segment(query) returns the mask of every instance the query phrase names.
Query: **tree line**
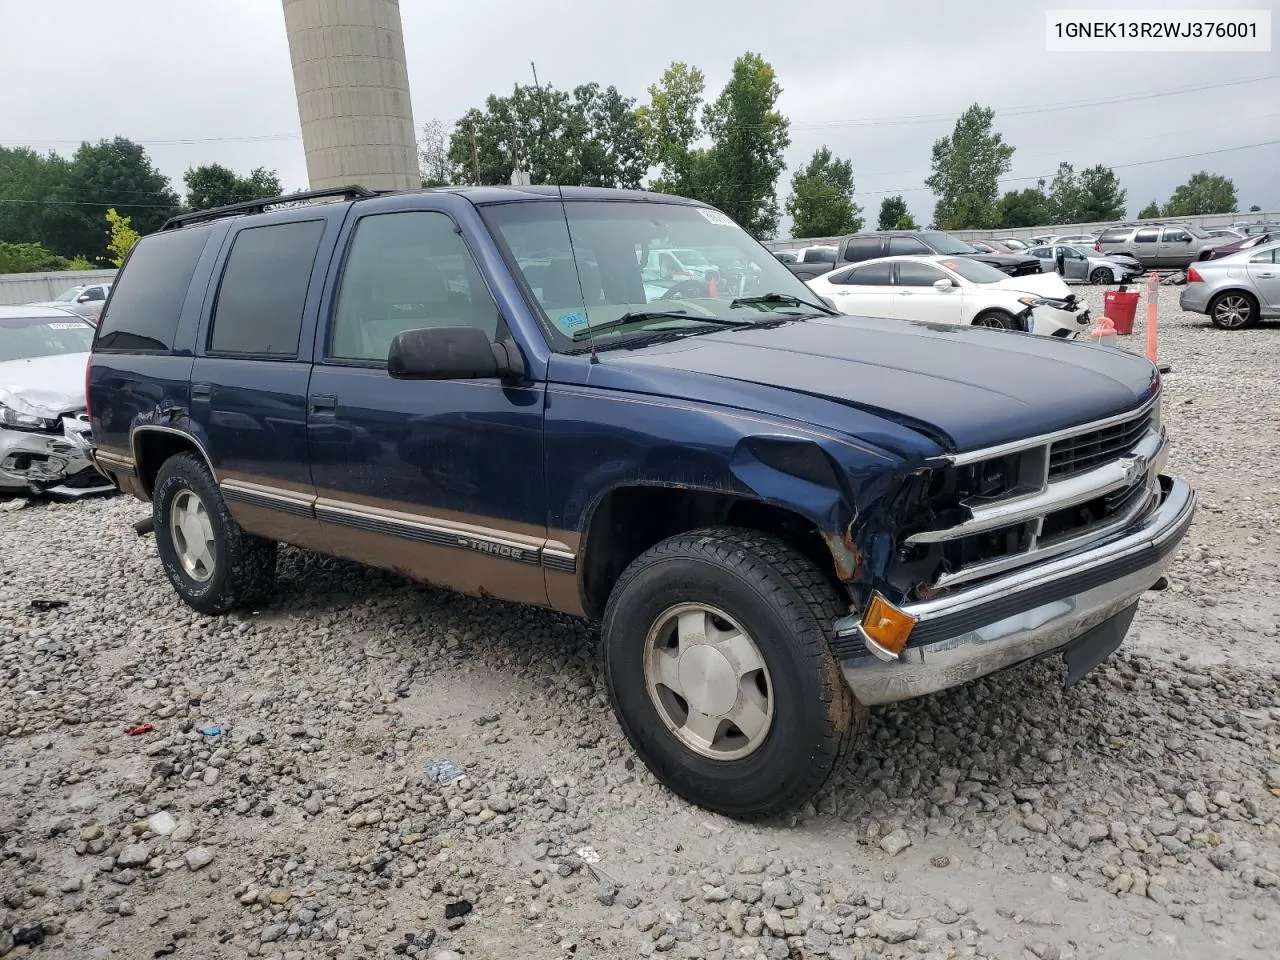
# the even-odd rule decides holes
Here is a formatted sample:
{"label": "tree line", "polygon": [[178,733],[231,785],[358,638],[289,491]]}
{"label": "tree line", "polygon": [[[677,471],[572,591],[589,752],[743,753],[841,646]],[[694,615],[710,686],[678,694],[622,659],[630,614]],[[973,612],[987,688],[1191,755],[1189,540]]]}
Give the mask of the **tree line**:
{"label": "tree line", "polygon": [[84,142],[68,159],[53,152],[42,154],[25,147],[0,147],[0,273],[95,268],[119,264],[121,239],[153,232],[174,215],[241,201],[282,194],[278,174],[260,167],[243,176],[217,163],[190,168],[184,173],[185,197],[178,194],[141,145],[122,136],[92,144]]}
{"label": "tree line", "polygon": [[[450,125],[436,119],[424,125],[419,150],[422,185],[531,183],[651,189],[701,200],[720,208],[761,240],[776,235],[783,209],[792,219],[792,236],[832,236],[861,230],[867,220],[856,201],[854,162],[823,145],[793,172],[785,202],[779,205],[778,184],[791,141],[789,120],[776,107],[782,89],[771,64],[749,51],[736,59],[726,85],[711,97],[701,68],[682,62],[671,62],[641,102],[612,87],[589,82],[564,91],[539,82],[514,86],[509,95],[492,95]],[[151,232],[174,214],[282,194],[278,174],[261,167],[242,175],[216,163],[189,168],[182,177],[186,195],[180,196],[138,143],[119,137],[82,145],[69,157],[0,145],[0,272],[95,267],[116,261],[128,237]],[[932,144],[930,173],[923,183],[936,197],[931,226],[943,230],[1011,228],[1124,219],[1128,195],[1113,171],[1102,163],[1080,169],[1063,162],[1050,182],[1001,193],[1000,182],[1010,169],[1015,150],[995,128],[995,111],[975,103],[960,115],[951,133]],[[1154,200],[1140,211],[1139,217],[1181,217],[1230,212],[1238,206],[1233,182],[1201,170],[1162,204]],[[876,224],[879,229],[917,229],[902,195],[883,197]]]}

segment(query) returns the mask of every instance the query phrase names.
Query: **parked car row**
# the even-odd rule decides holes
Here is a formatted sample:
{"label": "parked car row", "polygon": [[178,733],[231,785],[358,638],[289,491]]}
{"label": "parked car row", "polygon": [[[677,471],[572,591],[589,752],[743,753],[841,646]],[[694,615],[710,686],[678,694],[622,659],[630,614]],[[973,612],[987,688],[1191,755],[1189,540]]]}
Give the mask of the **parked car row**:
{"label": "parked car row", "polygon": [[69,310],[96,323],[112,287],[112,282],[108,282],[78,285],[68,288],[51,301],[38,301],[28,305],[33,306],[55,307]]}
{"label": "parked car row", "polygon": [[[1158,582],[1195,516],[1195,492],[1167,473],[1160,370],[1129,351],[959,322],[1003,309],[1039,328],[1062,277],[1037,271],[1016,275],[957,252],[843,260],[839,275],[887,271],[894,297],[932,297],[943,323],[843,315],[720,211],[690,199],[594,188],[468,187],[388,194],[347,187],[180,216],[132,247],[96,333],[86,376],[96,464],[149,508],[159,562],[181,602],[208,616],[247,606],[271,590],[279,542],[391,569],[439,587],[549,608],[600,622],[602,682],[626,738],[656,777],[683,798],[730,816],[758,818],[802,808],[842,764],[871,707],[935,693],[1029,659],[1060,655],[1074,684],[1120,646],[1144,594]],[[692,251],[716,268],[681,278],[650,251]],[[675,256],[689,274],[700,258]]]}

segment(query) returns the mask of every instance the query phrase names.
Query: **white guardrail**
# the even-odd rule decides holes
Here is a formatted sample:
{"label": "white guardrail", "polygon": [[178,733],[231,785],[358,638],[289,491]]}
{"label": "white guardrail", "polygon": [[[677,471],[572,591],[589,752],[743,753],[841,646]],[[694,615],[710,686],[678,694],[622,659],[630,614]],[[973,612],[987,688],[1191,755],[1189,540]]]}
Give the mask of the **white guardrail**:
{"label": "white guardrail", "polygon": [[32,273],[0,274],[0,305],[11,305],[52,300],[64,291],[74,286],[83,285],[112,280],[118,271],[114,269],[84,271],[64,271]]}
{"label": "white guardrail", "polygon": [[[1008,237],[1024,239],[1034,236],[1055,234],[1062,236],[1078,234],[1095,234],[1118,223],[1154,223],[1174,221],[1193,224],[1205,229],[1228,227],[1236,223],[1280,223],[1280,211],[1238,213],[1144,220],[1135,218],[1131,220],[1049,225],[1026,228],[1014,228],[990,230],[964,230],[944,231],[960,239],[974,239]],[[816,244],[837,242],[840,237],[823,237],[819,238],[794,238],[764,241],[762,245],[771,250],[784,250],[799,249]],[[874,222],[870,225],[864,225],[864,230],[874,230]]]}

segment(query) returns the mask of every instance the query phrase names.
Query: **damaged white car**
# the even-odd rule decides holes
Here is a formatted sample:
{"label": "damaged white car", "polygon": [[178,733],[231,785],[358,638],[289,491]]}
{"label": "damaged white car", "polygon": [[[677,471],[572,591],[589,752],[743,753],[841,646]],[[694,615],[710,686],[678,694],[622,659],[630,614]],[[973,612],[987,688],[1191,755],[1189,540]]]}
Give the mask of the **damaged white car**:
{"label": "damaged white car", "polygon": [[90,437],[85,398],[85,372],[95,327],[82,317],[62,309],[36,306],[0,306],[0,495],[40,493],[76,497],[115,489],[90,461],[88,453]]}

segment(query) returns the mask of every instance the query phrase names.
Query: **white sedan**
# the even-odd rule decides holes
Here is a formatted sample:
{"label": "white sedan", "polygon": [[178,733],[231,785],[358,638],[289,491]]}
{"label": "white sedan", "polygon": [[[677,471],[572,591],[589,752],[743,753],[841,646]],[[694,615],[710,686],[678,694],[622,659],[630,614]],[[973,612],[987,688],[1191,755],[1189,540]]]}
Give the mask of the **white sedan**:
{"label": "white sedan", "polygon": [[846,315],[883,317],[949,324],[986,326],[1017,330],[1061,338],[1075,338],[1089,325],[1089,313],[1055,272],[1012,277],[984,263],[958,256],[935,255],[888,257],[865,261],[806,281],[808,286]]}

